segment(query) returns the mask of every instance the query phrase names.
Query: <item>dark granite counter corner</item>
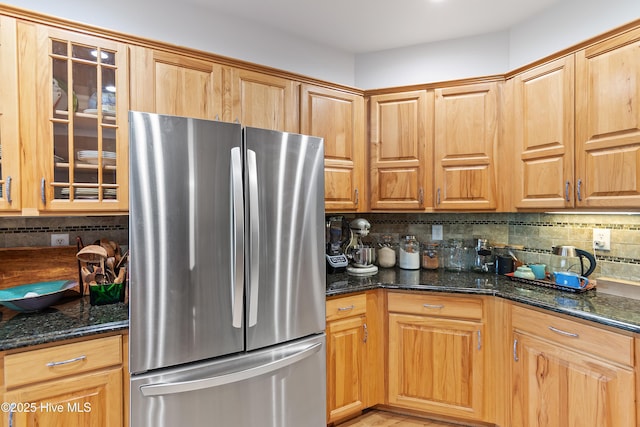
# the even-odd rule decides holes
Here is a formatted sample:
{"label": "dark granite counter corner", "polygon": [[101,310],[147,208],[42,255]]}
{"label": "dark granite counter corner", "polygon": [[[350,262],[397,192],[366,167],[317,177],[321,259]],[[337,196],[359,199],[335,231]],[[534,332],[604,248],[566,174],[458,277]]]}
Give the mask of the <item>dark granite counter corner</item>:
{"label": "dark granite counter corner", "polygon": [[67,298],[60,303],[50,307],[40,312],[30,313],[20,313],[4,307],[0,308],[0,351],[30,346],[108,332],[127,329],[129,325],[128,304],[120,303],[96,306],[91,305],[88,296]]}
{"label": "dark granite counter corner", "polygon": [[377,274],[369,276],[355,276],[342,273],[327,275],[327,297],[378,288],[423,291],[490,295],[568,315],[640,334],[640,300],[600,293],[595,289],[580,293],[575,293],[512,281],[507,277],[494,274],[470,272],[452,272],[441,270],[405,270],[395,268],[391,269],[380,269]]}

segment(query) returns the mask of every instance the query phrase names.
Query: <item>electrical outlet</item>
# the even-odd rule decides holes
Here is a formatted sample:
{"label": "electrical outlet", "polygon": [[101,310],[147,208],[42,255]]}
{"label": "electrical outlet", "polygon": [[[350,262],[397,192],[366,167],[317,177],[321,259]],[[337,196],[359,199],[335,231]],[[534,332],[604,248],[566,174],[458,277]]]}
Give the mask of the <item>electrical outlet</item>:
{"label": "electrical outlet", "polygon": [[605,251],[611,251],[610,243],[611,244],[611,229],[602,229],[594,228],[593,231],[593,248],[598,250]]}
{"label": "electrical outlet", "polygon": [[435,224],[437,225],[432,225],[432,240],[436,241],[443,240],[443,225],[439,224]]}
{"label": "electrical outlet", "polygon": [[69,244],[69,234],[65,233],[66,234],[51,234],[51,246],[68,246]]}

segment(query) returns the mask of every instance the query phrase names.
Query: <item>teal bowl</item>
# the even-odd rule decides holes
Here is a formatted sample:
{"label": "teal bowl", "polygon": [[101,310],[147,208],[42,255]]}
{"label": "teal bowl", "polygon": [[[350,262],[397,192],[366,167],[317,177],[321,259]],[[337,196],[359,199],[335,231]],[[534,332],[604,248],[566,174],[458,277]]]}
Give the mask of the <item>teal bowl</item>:
{"label": "teal bowl", "polygon": [[62,298],[65,291],[77,285],[77,282],[69,280],[58,280],[60,281],[41,282],[22,285],[0,290],[0,304],[13,310],[24,312],[33,312],[42,310],[56,303]]}

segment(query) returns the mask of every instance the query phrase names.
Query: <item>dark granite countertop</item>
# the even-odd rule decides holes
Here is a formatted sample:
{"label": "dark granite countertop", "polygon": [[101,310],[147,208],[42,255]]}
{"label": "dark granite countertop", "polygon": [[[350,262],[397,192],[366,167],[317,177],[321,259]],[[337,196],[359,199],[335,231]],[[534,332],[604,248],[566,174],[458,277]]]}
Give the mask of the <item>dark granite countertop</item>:
{"label": "dark granite countertop", "polygon": [[327,297],[377,288],[471,294],[491,295],[584,319],[640,334],[640,300],[611,295],[597,292],[597,288],[580,293],[576,293],[517,282],[495,274],[468,272],[452,272],[441,270],[403,270],[396,268],[392,269],[380,269],[376,275],[360,277],[342,273],[327,275]]}
{"label": "dark granite countertop", "polygon": [[[327,275],[327,297],[378,288],[470,294],[491,295],[565,314],[640,334],[640,301],[632,299],[600,293],[595,289],[580,293],[574,293],[514,282],[503,276],[470,272],[451,272],[440,270],[433,271],[421,270],[412,271],[395,269],[382,269],[375,275],[363,277],[354,276],[343,273]],[[88,297],[67,299],[41,312],[33,313],[19,313],[4,307],[0,307],[0,351],[13,349],[102,333],[128,329],[128,304],[120,303],[98,306],[90,305]]]}
{"label": "dark granite countertop", "polygon": [[78,297],[66,298],[59,303],[40,312],[28,313],[21,313],[5,307],[0,308],[0,351],[35,345],[119,330],[127,329],[129,324],[128,317],[128,304],[120,303],[96,306],[91,306],[88,296],[82,298]]}

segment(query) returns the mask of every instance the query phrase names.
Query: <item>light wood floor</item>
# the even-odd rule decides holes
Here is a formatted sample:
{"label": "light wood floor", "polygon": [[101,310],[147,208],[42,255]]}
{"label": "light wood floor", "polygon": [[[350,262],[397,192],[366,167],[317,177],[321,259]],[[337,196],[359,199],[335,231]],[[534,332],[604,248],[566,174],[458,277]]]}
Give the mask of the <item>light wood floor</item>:
{"label": "light wood floor", "polygon": [[337,425],[336,427],[390,427],[394,426],[401,427],[460,427],[460,424],[454,424],[403,415],[395,414],[383,411],[376,410],[372,410],[356,418]]}

